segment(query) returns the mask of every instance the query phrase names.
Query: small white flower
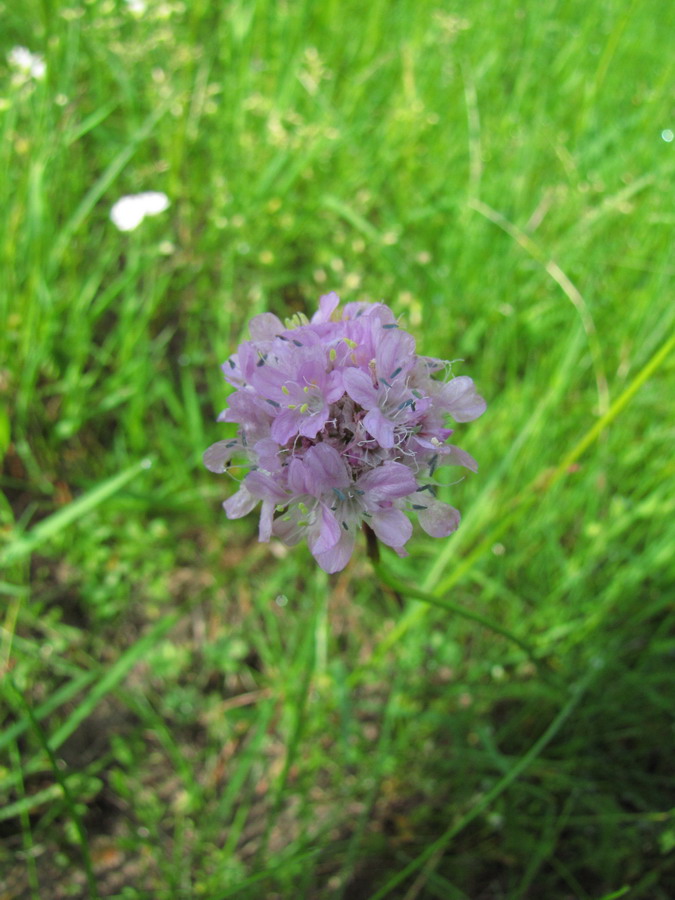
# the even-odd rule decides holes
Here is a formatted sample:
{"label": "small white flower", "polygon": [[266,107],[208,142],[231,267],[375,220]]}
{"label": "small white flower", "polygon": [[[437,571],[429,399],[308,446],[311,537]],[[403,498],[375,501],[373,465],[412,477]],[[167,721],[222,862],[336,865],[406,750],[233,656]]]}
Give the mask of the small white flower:
{"label": "small white flower", "polygon": [[127,7],[132,14],[139,16],[143,15],[146,10],[146,3],[142,0],[126,0]]}
{"label": "small white flower", "polygon": [[46,71],[46,65],[43,57],[39,54],[34,54],[25,47],[21,46],[16,46],[9,52],[7,57],[10,67],[23,76],[39,80],[44,78]]}
{"label": "small white flower", "polygon": [[131,231],[137,228],[146,216],[154,216],[166,210],[170,203],[168,196],[161,192],[144,192],[139,194],[123,196],[112,207],[110,211],[110,219],[120,231]]}

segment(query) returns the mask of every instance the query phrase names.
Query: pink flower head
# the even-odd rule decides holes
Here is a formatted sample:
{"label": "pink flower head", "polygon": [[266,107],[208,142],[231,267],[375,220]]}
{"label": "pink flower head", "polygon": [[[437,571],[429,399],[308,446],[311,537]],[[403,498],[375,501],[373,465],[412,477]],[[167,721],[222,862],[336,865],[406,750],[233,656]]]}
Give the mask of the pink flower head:
{"label": "pink flower head", "polygon": [[365,522],[378,538],[402,556],[413,529],[407,513],[416,512],[421,527],[431,536],[444,538],[459,527],[459,511],[437,499],[434,475],[440,465],[460,465],[475,471],[477,466],[471,455],[447,442],[453,431],[446,426],[447,415],[459,423],[480,417],[486,406],[469,377],[435,377],[450,371],[448,362],[418,355],[413,337],[399,328],[392,311],[382,303],[349,303],[340,311],[336,293],[321,296],[319,309],[310,320],[300,314],[284,324],[270,312],[256,317],[250,322],[250,337],[222,367],[226,379],[235,390],[219,420],[238,424],[237,436],[212,445],[204,454],[204,463],[212,472],[225,473],[234,463],[250,467],[237,492],[223,504],[229,519],[244,516],[261,503],[259,539],[267,542],[272,534],[291,546],[305,539],[318,564],[327,572],[341,571],[350,559],[358,530]]}

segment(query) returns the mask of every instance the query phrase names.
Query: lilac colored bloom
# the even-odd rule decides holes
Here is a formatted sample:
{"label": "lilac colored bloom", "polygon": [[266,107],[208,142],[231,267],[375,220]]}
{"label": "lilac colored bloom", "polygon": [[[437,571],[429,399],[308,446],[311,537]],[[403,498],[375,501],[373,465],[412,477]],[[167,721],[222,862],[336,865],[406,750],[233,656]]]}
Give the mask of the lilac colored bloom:
{"label": "lilac colored bloom", "polygon": [[241,518],[261,503],[259,539],[266,542],[272,534],[291,546],[305,539],[318,564],[327,572],[339,572],[349,562],[359,529],[365,522],[380,540],[402,556],[413,531],[408,512],[416,512],[421,528],[432,537],[446,537],[459,526],[459,511],[437,499],[436,472],[440,466],[457,465],[476,471],[478,465],[468,453],[447,442],[453,431],[445,426],[448,415],[457,422],[469,422],[484,413],[485,404],[468,376],[446,377],[451,367],[445,361],[417,355],[414,338],[399,328],[392,311],[382,303],[349,303],[339,312],[339,297],[332,293],[323,296],[311,321],[301,314],[284,323],[271,313],[260,314],[250,322],[251,341],[243,342],[222,367],[226,380],[235,389],[218,421],[238,424],[237,436],[214,444],[204,453],[204,465],[213,472],[225,473],[233,466],[250,468],[236,493],[223,504],[229,518]]}

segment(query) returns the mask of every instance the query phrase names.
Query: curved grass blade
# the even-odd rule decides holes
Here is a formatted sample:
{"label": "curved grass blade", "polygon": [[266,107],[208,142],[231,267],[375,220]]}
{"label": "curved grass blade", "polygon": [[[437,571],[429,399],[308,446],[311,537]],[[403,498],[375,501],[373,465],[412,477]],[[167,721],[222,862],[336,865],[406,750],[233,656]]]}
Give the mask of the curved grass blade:
{"label": "curved grass blade", "polygon": [[40,546],[115,494],[138,475],[152,465],[152,460],[148,458],[134,464],[117,475],[113,476],[38,524],[26,534],[18,536],[0,550],[0,566],[14,563],[29,555]]}
{"label": "curved grass blade", "polygon": [[89,891],[89,896],[94,900],[98,900],[99,896],[90,853],[87,834],[66,780],[59,766],[53,751],[40,724],[33,714],[32,708],[19,689],[8,679],[7,684],[16,701],[16,706],[23,708],[37,737],[39,742],[48,757],[53,774],[62,791],[64,800],[76,831],[81,850],[83,863]]}
{"label": "curved grass blade", "polygon": [[484,794],[468,812],[455,822],[435,841],[427,846],[425,850],[402,870],[388,880],[386,884],[372,895],[368,900],[381,900],[386,897],[401,883],[420,869],[434,857],[438,862],[454,837],[483,812],[532,764],[554,738],[581,700],[593,681],[601,671],[601,663],[588,671],[584,678],[575,685],[570,698],[542,735],[508,772],[488,791]]}

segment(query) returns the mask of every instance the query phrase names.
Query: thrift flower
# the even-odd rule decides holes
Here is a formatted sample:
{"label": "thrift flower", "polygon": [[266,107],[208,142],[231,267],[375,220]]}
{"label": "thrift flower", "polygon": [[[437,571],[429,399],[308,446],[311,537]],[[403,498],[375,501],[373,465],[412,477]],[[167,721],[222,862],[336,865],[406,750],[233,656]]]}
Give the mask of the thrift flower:
{"label": "thrift flower", "polygon": [[113,205],[110,211],[110,219],[120,231],[131,231],[136,229],[146,216],[153,216],[165,211],[169,205],[169,200],[165,193],[157,192],[144,192],[138,194],[124,196]]}
{"label": "thrift flower", "polygon": [[255,317],[250,324],[251,340],[243,342],[222,367],[226,380],[235,389],[218,421],[238,424],[237,436],[214,444],[204,453],[204,465],[213,472],[224,473],[233,467],[250,469],[236,493],[223,504],[229,519],[244,516],[260,504],[259,540],[268,541],[273,534],[290,547],[305,539],[315,559],[326,572],[339,572],[349,562],[359,529],[366,524],[378,538],[402,556],[413,529],[408,514],[416,514],[421,528],[433,537],[446,537],[459,526],[459,511],[437,499],[436,473],[440,466],[459,465],[476,472],[477,464],[469,454],[448,442],[453,430],[445,426],[447,417],[465,423],[482,415],[486,405],[467,376],[451,377],[449,362],[417,355],[414,337],[399,328],[392,311],[382,303],[349,303],[340,312],[338,296],[332,293],[325,295],[311,320],[300,314],[283,323],[270,312]]}

